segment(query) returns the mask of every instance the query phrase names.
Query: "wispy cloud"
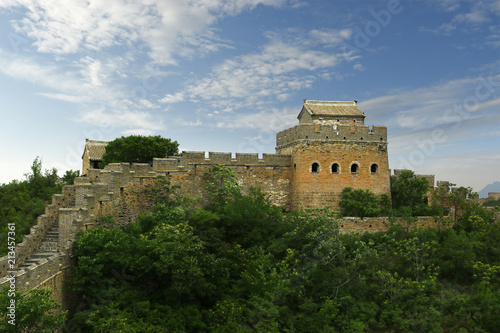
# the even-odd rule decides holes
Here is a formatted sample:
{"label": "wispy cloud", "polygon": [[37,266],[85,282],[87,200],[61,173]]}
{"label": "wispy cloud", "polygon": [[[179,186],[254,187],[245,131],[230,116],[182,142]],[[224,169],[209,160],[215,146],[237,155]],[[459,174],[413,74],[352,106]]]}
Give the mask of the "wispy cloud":
{"label": "wispy cloud", "polygon": [[159,102],[168,104],[181,102],[185,100],[185,97],[183,92],[176,92],[178,93],[170,94],[166,94],[163,98],[159,100]]}
{"label": "wispy cloud", "polygon": [[497,72],[482,76],[465,78],[443,82],[427,88],[421,88],[410,90],[400,90],[392,93],[359,103],[361,109],[368,115],[371,122],[388,126],[392,154],[401,154],[407,157],[412,154],[423,155],[428,159],[438,147],[459,150],[458,146],[464,142],[488,134],[494,141],[499,139],[495,137],[500,121],[500,115],[498,111],[500,103],[500,74]]}
{"label": "wispy cloud", "polygon": [[[62,7],[57,0],[12,0],[0,2],[0,8],[10,8],[16,15],[9,22],[32,54],[44,54],[38,57],[28,56],[21,52],[11,53],[0,49],[0,72],[16,79],[37,83],[41,90],[38,95],[53,99],[79,104],[84,111],[78,120],[85,123],[119,127],[129,127],[134,134],[163,129],[164,125],[152,111],[160,108],[161,103],[177,103],[187,100],[186,92],[167,93],[163,98],[150,93],[168,74],[166,65],[175,65],[182,57],[200,57],[223,48],[231,47],[231,41],[221,40],[214,27],[222,18],[253,9],[259,5],[278,7],[288,6],[295,8],[305,5],[301,0],[240,0],[236,1],[216,0],[207,1],[157,0],[68,1]],[[289,86],[305,84],[297,80]],[[191,98],[200,98],[200,94],[192,93]],[[279,99],[286,99],[286,93],[281,93]]]}
{"label": "wispy cloud", "polygon": [[237,129],[257,129],[264,132],[274,132],[296,125],[297,108],[285,108],[281,109],[275,108],[271,109],[267,109],[256,113],[242,114],[227,114],[217,119],[216,126],[220,128]]}
{"label": "wispy cloud", "polygon": [[133,42],[148,47],[150,57],[158,63],[171,64],[176,62],[175,56],[190,54],[193,48],[198,48],[206,52],[214,51],[223,44],[210,28],[222,17],[236,15],[245,10],[251,10],[260,4],[270,6],[297,6],[299,1],[273,0],[245,0],[231,1],[219,0],[190,2],[181,0],[142,0],[134,1],[120,0],[98,1],[70,1],[61,6],[59,0],[13,0],[0,3],[0,7],[20,8],[27,13],[23,18],[11,21],[17,32],[27,35],[39,52],[54,54],[72,54],[84,50],[100,51],[104,49],[119,46],[130,46]]}
{"label": "wispy cloud", "polygon": [[[285,101],[293,91],[311,87],[318,78],[323,78],[332,72],[332,68],[346,61],[352,61],[358,57],[352,53],[345,52],[340,49],[335,52],[326,52],[315,49],[319,45],[324,46],[325,42],[329,46],[340,43],[352,35],[347,29],[339,31],[331,31],[331,36],[327,38],[325,34],[315,31],[308,35],[316,38],[305,38],[299,34],[282,35],[274,33],[267,33],[268,43],[261,48],[260,52],[251,53],[226,60],[213,68],[209,76],[201,79],[187,87],[186,94],[193,100],[202,100],[214,108],[227,112],[252,105],[256,106],[267,101]],[[170,100],[171,96],[167,95],[165,99]]]}
{"label": "wispy cloud", "polygon": [[488,29],[493,31],[488,38],[490,45],[496,46],[499,38],[495,38],[499,31],[498,22],[500,15],[500,2],[496,0],[470,1],[450,0],[436,2],[431,0],[431,5],[436,6],[442,10],[456,13],[454,17],[448,22],[443,23],[437,27],[421,27],[420,31],[432,32],[436,34],[450,35],[455,31],[462,28],[466,31],[481,29]]}
{"label": "wispy cloud", "polygon": [[124,130],[124,132],[131,131],[137,133],[141,131],[144,132],[146,128],[150,134],[156,131],[165,129],[165,126],[162,120],[147,112],[141,111],[133,111],[125,109],[115,109],[109,112],[105,107],[101,107],[85,114],[85,117],[80,118],[79,121],[87,123],[96,126],[105,128],[108,127],[120,127],[129,128],[133,126],[135,127],[130,130]]}

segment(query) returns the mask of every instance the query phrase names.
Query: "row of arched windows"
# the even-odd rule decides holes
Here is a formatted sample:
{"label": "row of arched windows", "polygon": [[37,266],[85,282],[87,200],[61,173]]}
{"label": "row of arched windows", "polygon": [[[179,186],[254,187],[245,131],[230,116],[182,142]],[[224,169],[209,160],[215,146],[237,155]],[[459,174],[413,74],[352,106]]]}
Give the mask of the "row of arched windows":
{"label": "row of arched windows", "polygon": [[[330,169],[331,173],[340,173],[341,169],[341,165],[337,163],[333,163]],[[353,173],[358,173],[359,171],[360,165],[357,163],[359,162],[355,162],[350,165],[350,172]],[[311,172],[316,173],[320,172],[320,164],[317,162],[315,162],[311,164]],[[377,173],[378,171],[378,164],[374,163],[373,162],[370,166],[370,172],[373,173]]]}

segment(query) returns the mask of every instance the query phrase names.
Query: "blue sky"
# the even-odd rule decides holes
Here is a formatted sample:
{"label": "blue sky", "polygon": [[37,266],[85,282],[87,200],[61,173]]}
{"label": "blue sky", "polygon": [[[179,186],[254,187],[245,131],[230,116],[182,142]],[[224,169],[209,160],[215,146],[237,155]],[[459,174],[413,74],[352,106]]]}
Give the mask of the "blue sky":
{"label": "blue sky", "polygon": [[500,178],[500,0],[467,1],[449,0],[434,1],[232,0],[100,0],[72,0],[63,2],[54,0],[0,0],[0,154],[0,183],[22,178],[37,155],[41,157],[45,168],[56,167],[62,175],[67,169],[80,169],[85,138],[108,140],[129,134],[158,135],[178,140],[181,150],[274,153],[276,132],[296,124],[303,100],[358,100],[360,109],[366,113],[366,124],[388,126],[390,168],[409,168],[421,174],[435,174],[437,180],[448,180],[462,186],[471,186],[477,191]]}

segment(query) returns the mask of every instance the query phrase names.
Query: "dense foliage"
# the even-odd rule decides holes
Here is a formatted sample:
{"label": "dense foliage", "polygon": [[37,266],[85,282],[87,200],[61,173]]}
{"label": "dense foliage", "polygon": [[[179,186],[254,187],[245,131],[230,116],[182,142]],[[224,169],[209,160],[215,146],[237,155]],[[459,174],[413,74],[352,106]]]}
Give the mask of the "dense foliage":
{"label": "dense foliage", "polygon": [[385,194],[381,195],[380,199],[373,193],[368,190],[357,189],[353,189],[350,187],[345,187],[342,192],[342,199],[340,202],[340,206],[342,207],[344,216],[370,217],[381,216],[379,215],[387,216],[391,208],[391,203],[389,197]]}
{"label": "dense foliage", "polygon": [[482,205],[486,206],[491,207],[500,207],[500,199],[496,200],[489,200],[483,203],[485,204]]}
{"label": "dense foliage", "polygon": [[8,223],[15,223],[15,235],[16,243],[21,242],[24,235],[29,234],[31,226],[36,225],[36,217],[44,213],[46,202],[50,203],[52,195],[61,192],[61,184],[65,182],[71,183],[77,174],[78,176],[78,171],[67,171],[61,183],[59,180],[56,169],[46,170],[42,173],[42,161],[37,157],[33,162],[31,168],[31,172],[25,175],[25,180],[21,181],[15,180],[7,184],[0,184],[0,256],[7,254],[7,243]]}
{"label": "dense foliage", "polygon": [[167,138],[163,138],[159,136],[144,136],[132,135],[125,137],[123,136],[114,140],[109,142],[106,146],[106,151],[102,158],[101,167],[110,163],[124,162],[143,163],[151,162],[154,158],[178,155],[178,143]]}
{"label": "dense foliage", "polygon": [[399,176],[391,176],[390,180],[391,184],[391,193],[393,204],[393,214],[399,216],[424,216],[443,215],[443,210],[440,205],[437,204],[429,205],[429,198],[426,196],[429,189],[429,181],[424,177],[420,177],[414,174],[414,172],[410,170],[403,170]]}
{"label": "dense foliage", "polygon": [[[32,289],[23,295],[20,291],[10,291],[9,286],[4,286],[0,292],[0,331],[6,333],[10,332],[15,333],[35,332],[44,333],[50,333],[54,332],[64,324],[67,312],[62,312],[56,313],[50,312],[61,308],[59,304],[51,298],[52,291],[46,288]],[[12,313],[9,308],[16,308]]]}
{"label": "dense foliage", "polygon": [[[500,325],[500,227],[476,206],[460,215],[453,228],[416,230],[410,231],[395,225],[386,233],[340,234],[335,219],[328,210],[283,214],[256,188],[244,196],[239,190],[232,174],[220,167],[206,177],[213,196],[210,207],[195,210],[183,200],[157,204],[151,213],[139,216],[135,224],[118,227],[99,227],[81,234],[76,246],[78,261],[72,272],[72,287],[85,294],[78,312],[67,324],[67,331],[96,332],[457,332],[494,332]],[[172,196],[171,188],[163,193]]]}

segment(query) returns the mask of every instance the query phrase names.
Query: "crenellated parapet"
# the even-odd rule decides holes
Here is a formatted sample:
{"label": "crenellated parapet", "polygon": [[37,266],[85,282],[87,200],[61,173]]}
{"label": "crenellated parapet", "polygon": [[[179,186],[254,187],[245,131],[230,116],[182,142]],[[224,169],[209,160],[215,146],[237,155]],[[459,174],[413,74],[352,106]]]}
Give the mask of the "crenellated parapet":
{"label": "crenellated parapet", "polygon": [[162,158],[155,158],[153,162],[152,171],[155,172],[184,172],[191,169],[193,165],[214,165],[237,166],[262,166],[266,167],[281,166],[290,166],[291,160],[289,156],[276,154],[268,154],[264,153],[260,159],[257,153],[236,153],[234,156],[232,153],[224,152],[207,152],[184,151],[181,156]]}
{"label": "crenellated parapet", "polygon": [[319,140],[323,142],[373,142],[387,144],[387,128],[384,126],[372,126],[371,128],[367,125],[355,125],[353,122],[351,125],[320,122],[309,124],[300,124],[285,130],[278,132],[276,136],[276,150],[279,151],[300,141],[312,141]]}
{"label": "crenellated parapet", "polygon": [[87,180],[82,180],[79,182],[84,182],[97,183],[102,182],[117,187],[124,186],[134,178],[141,177],[148,178],[152,178],[165,173],[180,173],[187,172],[197,165],[204,165],[208,166],[215,165],[233,166],[266,167],[289,167],[291,163],[290,155],[270,154],[263,153],[261,159],[257,153],[238,153],[234,154],[227,152],[206,152],[184,151],[181,156],[177,156],[162,158],[154,158],[152,164],[144,163],[113,163],[109,164],[103,169],[88,169],[87,174]]}

